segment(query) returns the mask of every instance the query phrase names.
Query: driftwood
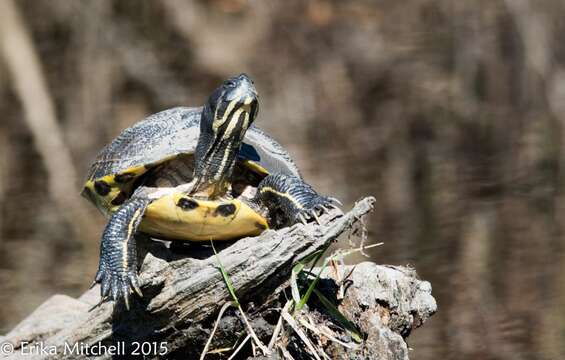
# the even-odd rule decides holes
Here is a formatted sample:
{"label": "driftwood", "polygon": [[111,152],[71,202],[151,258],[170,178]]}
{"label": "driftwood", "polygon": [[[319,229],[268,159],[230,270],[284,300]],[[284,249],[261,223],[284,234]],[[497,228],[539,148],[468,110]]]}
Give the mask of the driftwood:
{"label": "driftwood", "polygon": [[120,353],[145,352],[145,358],[168,358],[199,359],[207,341],[211,338],[206,359],[228,358],[238,345],[247,340],[235,358],[249,358],[254,356],[249,335],[246,319],[265,349],[276,327],[278,333],[267,352],[256,349],[255,358],[305,358],[408,359],[404,338],[436,311],[430,283],[416,279],[415,271],[404,268],[375,265],[367,262],[354,267],[335,265],[324,269],[317,289],[333,302],[339,305],[339,309],[365,339],[360,343],[354,342],[352,336],[314,295],[305,308],[282,320],[281,310],[292,296],[288,286],[293,264],[325,247],[341,234],[358,226],[362,216],[371,211],[375,198],[366,198],[356,204],[351,211],[342,216],[335,211],[321,217],[321,224],[298,225],[276,231],[268,231],[256,238],[246,238],[230,244],[216,244],[219,257],[232,282],[246,317],[235,308],[227,309],[218,323],[217,331],[211,336],[220,308],[232,300],[218,267],[218,260],[209,247],[191,245],[172,251],[162,242],[148,241],[141,271],[141,280],[144,297],[133,302],[131,310],[127,311],[120,304],[104,303],[89,311],[100,300],[98,286],[76,299],[57,294],[48,300],[0,341],[14,345],[14,356],[32,353],[37,358],[84,358],[102,351],[100,358],[110,358],[112,349]]}

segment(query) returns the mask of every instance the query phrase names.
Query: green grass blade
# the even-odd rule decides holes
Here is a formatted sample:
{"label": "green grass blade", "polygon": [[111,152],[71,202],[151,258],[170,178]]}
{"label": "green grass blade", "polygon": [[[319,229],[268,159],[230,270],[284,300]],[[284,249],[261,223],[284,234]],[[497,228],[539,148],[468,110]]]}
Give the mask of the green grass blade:
{"label": "green grass blade", "polygon": [[224,281],[233,300],[234,304],[236,307],[240,307],[240,304],[238,299],[235,293],[235,290],[232,283],[230,278],[224,267],[216,250],[213,244],[213,243],[212,239],[210,242],[215,255],[218,262],[220,271],[222,275]]}
{"label": "green grass blade", "polygon": [[311,255],[315,255],[315,256],[310,268],[310,271],[311,273],[321,258],[328,248],[329,246],[329,244]]}
{"label": "green grass blade", "polygon": [[[329,257],[324,260],[324,262],[315,278],[310,284],[305,294],[297,305],[295,309],[297,311],[301,310],[308,301],[320,278],[321,274],[323,271],[327,266],[329,262],[330,258]],[[309,272],[311,273],[313,269],[313,267],[312,267]]]}
{"label": "green grass blade", "polygon": [[294,265],[292,269],[290,283],[291,289],[291,293],[295,304],[299,304],[301,299],[298,283],[298,278],[299,274],[303,271],[307,264],[314,262],[314,264],[318,262],[320,258],[323,254],[327,248],[323,248],[307,256],[300,260]]}
{"label": "green grass blade", "polygon": [[360,344],[363,340],[361,334],[353,322],[352,322],[343,315],[336,306],[319,291],[316,289],[312,290],[316,295],[324,307],[337,322],[345,329],[349,332],[353,340]]}
{"label": "green grass blade", "polygon": [[298,263],[293,266],[291,274],[290,284],[291,288],[291,293],[294,301],[297,305],[300,301],[300,293],[297,280],[298,279],[298,275],[302,272],[305,266],[305,264],[299,261]]}
{"label": "green grass blade", "polygon": [[308,264],[312,262],[312,261],[316,261],[316,263],[323,254],[327,248],[328,247],[323,247],[325,248],[320,249],[305,257],[297,262],[303,264],[304,267]]}

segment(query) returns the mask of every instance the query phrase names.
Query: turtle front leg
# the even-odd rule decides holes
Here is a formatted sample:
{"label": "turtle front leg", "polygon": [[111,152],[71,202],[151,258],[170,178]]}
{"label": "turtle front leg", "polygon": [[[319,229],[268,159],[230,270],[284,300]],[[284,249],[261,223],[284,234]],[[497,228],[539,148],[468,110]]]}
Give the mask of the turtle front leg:
{"label": "turtle front leg", "polygon": [[299,222],[305,223],[309,220],[313,219],[319,223],[318,215],[322,214],[332,208],[337,208],[335,204],[340,202],[333,198],[320,195],[308,184],[298,177],[281,174],[272,174],[263,179],[260,183],[254,200],[271,210],[278,209],[283,213],[286,218],[285,220],[293,224]]}
{"label": "turtle front leg", "polygon": [[135,234],[150,200],[139,198],[132,198],[127,201],[111,216],[102,236],[99,267],[94,283],[101,283],[101,296],[103,301],[110,295],[116,303],[123,298],[128,311],[130,292],[135,291],[140,297],[142,295],[139,285],[137,273],[137,248],[135,238]]}

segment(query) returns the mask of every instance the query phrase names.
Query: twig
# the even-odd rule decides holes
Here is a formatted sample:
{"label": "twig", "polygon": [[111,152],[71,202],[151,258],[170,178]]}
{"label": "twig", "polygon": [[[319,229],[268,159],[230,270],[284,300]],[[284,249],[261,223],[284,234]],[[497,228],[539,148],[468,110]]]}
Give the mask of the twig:
{"label": "twig", "polygon": [[260,348],[264,355],[268,355],[270,352],[267,347],[263,344],[257,336],[250,324],[243,310],[240,305],[238,305],[238,309],[248,330],[249,335],[252,337],[256,345]]}
{"label": "twig", "polygon": [[284,358],[288,360],[294,360],[294,359],[290,354],[287,349],[283,347],[283,346],[279,344],[278,347],[281,351],[283,355]]}
{"label": "twig", "polygon": [[231,302],[226,302],[221,308],[211,333],[201,354],[200,359],[201,360],[203,360],[208,350],[214,335],[216,331],[220,321],[224,313],[232,304]]}
{"label": "twig", "polygon": [[252,350],[253,357],[256,357],[257,356],[257,352],[255,343],[253,342],[251,342]]}
{"label": "twig", "polygon": [[295,320],[287,311],[282,311],[282,316],[284,320],[288,323],[295,332],[305,344],[309,350],[316,360],[321,360],[314,346]]}
{"label": "twig", "polygon": [[312,324],[310,319],[309,318],[310,322],[307,321],[303,319],[300,319],[299,322],[305,327],[314,333],[319,336],[322,335],[328,338],[329,340],[347,348],[353,349],[356,347],[339,340],[325,330],[323,329],[317,328]]}
{"label": "twig", "polygon": [[228,359],[228,360],[232,360],[243,347],[251,337],[252,336],[248,334],[244,339],[240,345],[239,345]]}
{"label": "twig", "polygon": [[273,348],[275,344],[282,327],[283,318],[282,317],[282,312],[288,312],[289,309],[292,303],[292,301],[287,301],[287,302],[281,312],[281,315],[278,320],[271,339],[268,346],[270,352]]}

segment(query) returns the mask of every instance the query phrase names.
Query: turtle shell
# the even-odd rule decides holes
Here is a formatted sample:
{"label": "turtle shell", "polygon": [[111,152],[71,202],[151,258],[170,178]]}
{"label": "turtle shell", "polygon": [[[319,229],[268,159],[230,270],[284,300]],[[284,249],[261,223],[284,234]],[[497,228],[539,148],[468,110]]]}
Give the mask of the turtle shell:
{"label": "turtle shell", "polygon": [[[148,172],[179,157],[194,154],[200,132],[200,120],[202,108],[177,107],[154,114],[126,129],[101,151],[91,166],[82,194],[108,216],[129,198]],[[263,215],[252,209],[243,201],[236,199],[225,201],[192,198],[180,193],[173,193],[154,201],[148,208],[141,226],[141,230],[156,236],[174,239],[188,240],[225,239],[258,234],[268,226]],[[245,168],[261,177],[275,172],[301,177],[298,169],[284,148],[268,135],[252,125],[247,131],[237,159]],[[194,204],[189,214],[179,205],[179,201]],[[226,209],[236,209],[227,213]],[[198,225],[200,230],[195,230]]]}

